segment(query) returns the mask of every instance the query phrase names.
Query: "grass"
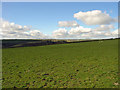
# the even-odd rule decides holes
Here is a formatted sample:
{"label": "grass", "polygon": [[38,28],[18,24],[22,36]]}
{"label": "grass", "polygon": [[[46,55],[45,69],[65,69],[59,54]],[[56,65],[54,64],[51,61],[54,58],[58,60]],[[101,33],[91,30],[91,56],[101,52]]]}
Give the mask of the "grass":
{"label": "grass", "polygon": [[3,88],[11,88],[15,87],[20,88],[68,88],[116,88],[119,86],[115,83],[118,83],[118,40],[106,40],[108,41],[99,42],[101,41],[89,42],[76,43],[66,44],[60,44],[44,46],[29,47],[11,48],[3,49],[2,52],[2,56],[3,82]]}

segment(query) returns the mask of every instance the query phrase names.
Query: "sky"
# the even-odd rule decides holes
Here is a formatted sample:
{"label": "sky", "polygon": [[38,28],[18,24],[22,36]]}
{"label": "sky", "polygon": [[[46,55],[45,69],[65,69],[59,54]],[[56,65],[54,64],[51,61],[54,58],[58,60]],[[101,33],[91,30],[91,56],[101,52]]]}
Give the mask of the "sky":
{"label": "sky", "polygon": [[41,39],[50,38],[64,38],[62,39],[69,38],[81,39],[84,38],[104,38],[117,37],[118,26],[117,22],[118,14],[118,3],[116,2],[3,2],[2,5],[2,31],[1,36],[4,38],[43,38]]}

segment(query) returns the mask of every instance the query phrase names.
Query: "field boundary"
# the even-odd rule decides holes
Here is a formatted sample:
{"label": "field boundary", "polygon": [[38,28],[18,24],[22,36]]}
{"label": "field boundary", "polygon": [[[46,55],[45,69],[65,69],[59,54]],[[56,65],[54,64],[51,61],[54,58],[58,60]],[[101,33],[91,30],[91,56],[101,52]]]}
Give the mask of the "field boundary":
{"label": "field boundary", "polygon": [[10,48],[25,47],[40,46],[50,45],[61,44],[66,44],[75,43],[90,42],[98,41],[113,40],[118,39],[120,38],[116,38],[114,39],[103,39],[89,40],[77,40],[79,41],[75,40],[68,40],[70,41],[66,40],[57,40],[55,41],[54,39],[48,40],[24,40],[20,39],[18,40],[16,39],[2,40],[2,48]]}

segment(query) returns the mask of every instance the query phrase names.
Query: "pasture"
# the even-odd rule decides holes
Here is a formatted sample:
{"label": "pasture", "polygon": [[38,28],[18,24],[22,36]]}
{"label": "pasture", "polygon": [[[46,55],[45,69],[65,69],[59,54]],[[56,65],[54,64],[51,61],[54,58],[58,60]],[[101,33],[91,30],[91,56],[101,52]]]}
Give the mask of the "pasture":
{"label": "pasture", "polygon": [[117,88],[118,86],[118,39],[114,40],[99,41],[87,42],[76,43],[62,44],[50,45],[42,46],[24,47],[12,48],[8,48],[2,49],[2,80],[3,78],[2,87],[5,88]]}

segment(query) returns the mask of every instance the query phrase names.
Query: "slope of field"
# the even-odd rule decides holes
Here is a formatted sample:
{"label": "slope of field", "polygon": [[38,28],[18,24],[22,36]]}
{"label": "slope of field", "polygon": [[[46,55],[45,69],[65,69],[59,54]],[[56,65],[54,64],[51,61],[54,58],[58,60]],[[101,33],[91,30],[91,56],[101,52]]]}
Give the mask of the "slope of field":
{"label": "slope of field", "polygon": [[118,86],[118,40],[110,40],[106,41],[84,42],[80,43],[60,44],[44,46],[29,47],[25,47],[13,48],[2,49],[2,55],[3,83],[3,88],[10,88],[14,87],[19,88],[43,88],[47,87],[54,88],[66,88],[64,87],[71,88],[117,88]]}
{"label": "slope of field", "polygon": [[96,40],[92,39],[88,39],[90,40],[85,39],[81,40],[83,39],[69,39],[68,40],[66,39],[61,40],[63,39],[6,39],[2,40],[2,48],[10,48],[23,47],[38,46],[51,45],[56,44],[60,44],[73,43],[88,42],[106,40],[112,40],[112,38],[110,39],[94,39]]}

